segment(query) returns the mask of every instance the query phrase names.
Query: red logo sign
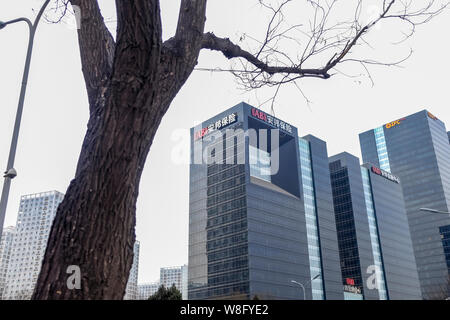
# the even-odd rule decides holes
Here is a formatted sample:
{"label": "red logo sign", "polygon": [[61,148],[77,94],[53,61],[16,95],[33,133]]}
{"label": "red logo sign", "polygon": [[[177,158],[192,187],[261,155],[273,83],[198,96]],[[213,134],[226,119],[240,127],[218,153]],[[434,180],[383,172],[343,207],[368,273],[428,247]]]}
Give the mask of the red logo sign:
{"label": "red logo sign", "polygon": [[252,111],[252,116],[259,119],[264,121],[267,122],[267,114],[262,111],[255,109],[257,108],[252,108],[251,113]]}
{"label": "red logo sign", "polygon": [[347,285],[351,285],[354,286],[355,284],[355,283],[354,279],[350,278],[346,278],[346,283]]}
{"label": "red logo sign", "polygon": [[382,173],[381,169],[378,168],[374,166],[372,166],[372,171],[377,174],[380,175],[382,175]]}

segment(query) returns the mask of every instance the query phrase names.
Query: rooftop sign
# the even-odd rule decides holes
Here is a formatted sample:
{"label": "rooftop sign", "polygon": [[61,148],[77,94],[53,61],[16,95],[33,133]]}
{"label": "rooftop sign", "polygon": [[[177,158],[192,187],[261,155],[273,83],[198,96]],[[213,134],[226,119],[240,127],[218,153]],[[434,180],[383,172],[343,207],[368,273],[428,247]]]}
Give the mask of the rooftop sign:
{"label": "rooftop sign", "polygon": [[292,126],[284,122],[279,119],[267,114],[264,112],[255,108],[251,108],[251,113],[252,117],[256,118],[267,123],[267,124],[290,134],[294,133],[293,132]]}
{"label": "rooftop sign", "polygon": [[209,133],[213,132],[212,131],[221,129],[227,126],[236,122],[237,122],[238,117],[237,113],[233,113],[220,119],[212,123],[200,130],[194,133],[194,140],[198,140],[198,139],[202,138]]}
{"label": "rooftop sign", "polygon": [[377,167],[373,166],[372,166],[371,170],[372,172],[385,178],[396,183],[400,183],[400,179],[397,177],[388,172],[381,169]]}
{"label": "rooftop sign", "polygon": [[429,112],[427,112],[428,116],[429,117],[434,120],[438,120],[438,118]]}
{"label": "rooftop sign", "polygon": [[402,124],[400,123],[406,119],[407,118],[401,118],[403,119],[396,120],[386,124],[385,126],[387,130],[388,129],[389,129],[396,126]]}

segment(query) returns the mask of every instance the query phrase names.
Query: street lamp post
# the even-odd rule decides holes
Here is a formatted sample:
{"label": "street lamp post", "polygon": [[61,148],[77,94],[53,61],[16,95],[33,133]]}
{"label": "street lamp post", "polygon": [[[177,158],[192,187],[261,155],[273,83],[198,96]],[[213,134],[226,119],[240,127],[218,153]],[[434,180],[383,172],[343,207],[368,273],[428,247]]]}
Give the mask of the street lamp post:
{"label": "street lamp post", "polygon": [[303,300],[306,300],[306,292],[305,287],[306,286],[313,281],[318,278],[321,274],[319,273],[310,280],[308,282],[305,286],[303,284],[294,280],[290,280],[292,281],[290,282],[298,285],[302,288],[303,294]]}
{"label": "street lamp post", "polygon": [[13,167],[16,153],[18,137],[19,133],[27,84],[30,67],[33,46],[34,38],[38,24],[50,0],[46,0],[40,10],[33,24],[28,18],[19,18],[4,22],[0,22],[0,30],[11,24],[19,22],[26,22],[29,28],[29,38],[28,47],[24,70],[19,100],[13,133],[8,160],[7,167],[3,177],[4,177],[4,181],[0,203],[0,239],[2,234],[6,211],[11,181],[17,174],[16,170]]}

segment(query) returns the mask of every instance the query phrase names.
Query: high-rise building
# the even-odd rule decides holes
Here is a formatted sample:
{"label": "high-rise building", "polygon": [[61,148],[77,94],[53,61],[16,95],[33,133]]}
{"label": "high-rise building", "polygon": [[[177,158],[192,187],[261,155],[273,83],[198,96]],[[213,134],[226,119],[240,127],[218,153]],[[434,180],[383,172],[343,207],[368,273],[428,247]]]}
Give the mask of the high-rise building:
{"label": "high-rise building", "polygon": [[140,300],[146,300],[152,295],[158,291],[159,287],[163,285],[164,287],[169,288],[175,285],[176,288],[181,292],[183,300],[187,300],[187,291],[188,269],[187,265],[182,265],[184,266],[166,267],[160,268],[160,277],[159,281],[151,283],[143,284],[138,285],[138,294]]}
{"label": "high-rise building", "polygon": [[20,205],[16,225],[16,231],[12,243],[11,255],[6,278],[6,287],[3,295],[3,299],[10,299],[19,300],[30,299],[39,274],[51,226],[59,204],[63,199],[64,195],[56,191],[46,192],[22,196],[20,201]]}
{"label": "high-rise building", "polygon": [[157,292],[160,286],[160,284],[158,280],[157,282],[149,283],[138,284],[138,299],[141,300],[148,300],[150,296],[151,296]]}
{"label": "high-rise building", "polygon": [[367,164],[360,166],[359,159],[346,152],[330,157],[330,170],[337,229],[345,299],[388,300],[421,299],[421,294],[417,271],[402,193],[399,178],[375,166]]}
{"label": "high-rise building", "polygon": [[182,275],[181,288],[180,290],[182,294],[182,300],[188,300],[188,267],[186,264],[181,267],[182,269]]}
{"label": "high-rise building", "polygon": [[447,133],[449,140],[449,144],[450,142],[450,131],[448,132]]}
{"label": "high-rise building", "polygon": [[363,160],[374,165],[399,177],[401,181],[407,214],[420,281],[422,294],[424,299],[439,299],[443,290],[450,290],[448,269],[441,229],[450,224],[450,215],[438,214],[421,211],[420,208],[428,208],[448,212],[450,208],[450,147],[448,133],[443,122],[426,110],[402,118],[388,123],[380,127],[359,134]]}
{"label": "high-rise building", "polygon": [[186,279],[186,275],[185,277],[187,266],[185,265],[181,266],[169,267],[160,268],[160,285],[164,285],[166,288],[170,288],[173,285],[175,285],[177,289],[181,292],[183,291],[183,287],[187,285],[183,283],[183,279]]}
{"label": "high-rise building", "polygon": [[5,288],[6,284],[7,270],[8,266],[11,256],[12,249],[13,239],[15,232],[15,227],[11,226],[4,229],[1,237],[0,246],[0,299],[3,299],[3,292]]}
{"label": "high-rise building", "polygon": [[140,245],[139,241],[136,241],[134,245],[133,252],[134,252],[133,261],[128,280],[125,293],[124,300],[138,300],[139,295],[138,288],[138,277],[139,261]]}
{"label": "high-rise building", "polygon": [[[247,104],[241,103],[191,129],[190,203],[189,214],[189,299],[251,299],[256,296],[261,299],[303,299],[305,294],[306,299],[343,299],[342,279],[339,264],[339,256],[330,182],[326,144],[315,137],[309,136],[299,138],[295,127]],[[302,288],[298,283],[303,284],[306,292]]]}

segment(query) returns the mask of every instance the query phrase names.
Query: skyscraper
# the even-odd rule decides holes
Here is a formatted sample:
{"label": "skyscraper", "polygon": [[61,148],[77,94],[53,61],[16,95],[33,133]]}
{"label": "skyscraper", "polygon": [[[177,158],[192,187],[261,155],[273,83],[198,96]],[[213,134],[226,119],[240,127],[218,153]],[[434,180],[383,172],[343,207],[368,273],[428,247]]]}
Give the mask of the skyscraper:
{"label": "skyscraper", "polygon": [[160,286],[160,284],[158,280],[157,282],[149,283],[138,284],[138,299],[141,300],[148,300],[150,296],[157,292]]}
{"label": "skyscraper", "polygon": [[15,232],[15,227],[9,226],[11,227],[4,228],[3,231],[0,243],[0,299],[2,299],[4,290],[6,285],[7,271],[8,266],[11,256],[12,249],[13,239]]}
{"label": "skyscraper", "polygon": [[138,300],[139,296],[138,287],[138,279],[139,261],[140,245],[139,241],[136,241],[134,245],[133,252],[134,252],[133,261],[128,280],[125,293],[124,300]]}
{"label": "skyscraper", "polygon": [[16,231],[12,243],[12,249],[7,273],[6,284],[3,299],[10,299],[19,300],[30,299],[39,274],[50,230],[58,205],[63,199],[64,195],[56,191],[46,192],[22,196],[20,201],[20,205],[16,225]]}
{"label": "skyscraper", "polygon": [[366,164],[360,167],[358,158],[346,152],[330,157],[330,169],[339,245],[341,266],[344,290],[346,299],[384,300],[391,299],[421,299],[421,294],[417,271],[401,188],[399,179],[375,166]]}
{"label": "skyscraper", "polygon": [[423,212],[419,208],[429,208],[448,212],[450,208],[450,150],[449,137],[443,122],[428,111],[424,110],[403,118],[388,123],[380,127],[364,132],[359,135],[362,152],[363,161],[371,163],[399,177],[401,182],[420,281],[423,298],[428,299],[437,299],[442,295],[442,291],[449,290],[449,273],[441,230],[450,224],[450,217],[446,215]]}
{"label": "skyscraper", "polygon": [[182,266],[168,267],[160,268],[160,285],[164,285],[166,288],[170,288],[174,284],[180,292],[182,293],[183,289],[183,288],[186,284],[183,283],[183,280],[186,280],[187,265]]}
{"label": "skyscraper", "polygon": [[[190,203],[189,216],[189,299],[250,299],[256,296],[263,299],[303,299],[303,293],[307,299],[343,299],[336,231],[333,210],[326,146],[324,142],[311,136],[299,138],[295,127],[247,104],[241,103],[191,129]],[[305,285],[305,292],[292,281]]]}

